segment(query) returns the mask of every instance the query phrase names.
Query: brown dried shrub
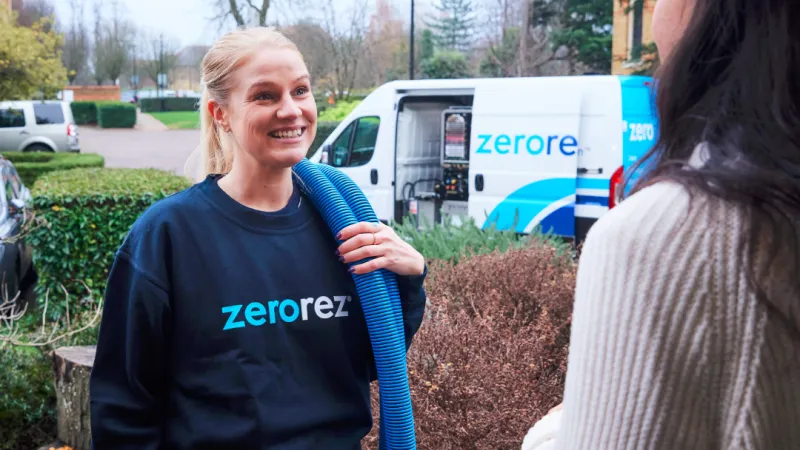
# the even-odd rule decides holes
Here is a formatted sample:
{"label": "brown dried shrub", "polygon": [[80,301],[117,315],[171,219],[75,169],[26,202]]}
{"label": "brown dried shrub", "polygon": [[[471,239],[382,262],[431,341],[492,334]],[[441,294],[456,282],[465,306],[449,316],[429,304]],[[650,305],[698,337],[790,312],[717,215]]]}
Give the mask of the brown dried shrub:
{"label": "brown dried shrub", "polygon": [[[419,450],[478,449],[518,449],[527,430],[551,408],[561,402],[566,371],[571,314],[575,284],[576,268],[569,256],[562,256],[551,246],[535,243],[529,247],[467,258],[456,264],[437,262],[431,264],[426,285],[429,300],[425,320],[408,354],[409,378]],[[372,385],[373,430],[363,441],[364,449],[377,449],[379,406],[377,383]]]}

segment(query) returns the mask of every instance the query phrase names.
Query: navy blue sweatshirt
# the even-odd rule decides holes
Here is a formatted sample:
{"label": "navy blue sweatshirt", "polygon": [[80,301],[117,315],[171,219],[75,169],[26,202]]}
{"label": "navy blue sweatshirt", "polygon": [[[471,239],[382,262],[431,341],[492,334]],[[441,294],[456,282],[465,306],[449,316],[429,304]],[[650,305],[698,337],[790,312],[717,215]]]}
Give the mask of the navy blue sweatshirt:
{"label": "navy blue sweatshirt", "polygon": [[[97,450],[258,449],[360,449],[360,441],[372,427],[369,385],[377,376],[366,324],[352,277],[335,254],[337,243],[311,202],[296,189],[285,209],[269,214],[240,205],[217,186],[218,176],[209,176],[205,181],[152,205],[137,221],[119,249],[110,272],[90,388],[93,448]],[[423,283],[427,271],[419,277],[397,276],[403,308],[407,349],[422,320],[425,303]]]}

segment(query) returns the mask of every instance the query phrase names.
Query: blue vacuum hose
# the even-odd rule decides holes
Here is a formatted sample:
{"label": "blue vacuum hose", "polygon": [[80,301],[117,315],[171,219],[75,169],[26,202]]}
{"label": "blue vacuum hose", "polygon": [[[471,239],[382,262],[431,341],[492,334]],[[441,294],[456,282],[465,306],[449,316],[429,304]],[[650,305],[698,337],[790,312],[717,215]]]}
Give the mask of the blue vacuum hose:
{"label": "blue vacuum hose", "polygon": [[[413,413],[407,375],[405,336],[398,288],[395,274],[384,269],[365,274],[353,276],[364,314],[374,354],[380,391],[380,448],[391,450],[412,450],[416,448]],[[350,178],[331,166],[313,163],[305,159],[294,166],[294,172],[299,179],[301,188],[320,213],[335,237],[346,227],[359,222],[379,222],[366,196]],[[369,259],[349,264],[355,266]]]}

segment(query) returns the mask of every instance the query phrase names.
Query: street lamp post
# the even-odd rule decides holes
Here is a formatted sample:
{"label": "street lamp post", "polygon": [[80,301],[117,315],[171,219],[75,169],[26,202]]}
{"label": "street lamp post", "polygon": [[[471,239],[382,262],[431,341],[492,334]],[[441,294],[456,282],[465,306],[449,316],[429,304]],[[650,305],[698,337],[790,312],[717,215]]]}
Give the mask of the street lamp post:
{"label": "street lamp post", "polygon": [[415,0],[411,0],[411,6],[410,29],[410,40],[409,63],[409,76],[412,81],[414,78],[415,70],[414,57],[415,51],[414,42],[415,32],[414,21],[415,23],[414,10]]}

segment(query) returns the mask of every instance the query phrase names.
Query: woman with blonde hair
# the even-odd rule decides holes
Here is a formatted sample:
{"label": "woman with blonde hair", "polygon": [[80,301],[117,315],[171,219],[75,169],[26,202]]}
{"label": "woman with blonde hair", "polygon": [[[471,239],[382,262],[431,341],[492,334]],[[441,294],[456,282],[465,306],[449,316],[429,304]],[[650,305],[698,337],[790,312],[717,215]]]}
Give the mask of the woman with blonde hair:
{"label": "woman with blonde hair", "polygon": [[370,341],[355,286],[346,264],[373,258],[351,267],[350,272],[361,274],[384,268],[397,274],[403,309],[407,349],[421,323],[425,304],[424,279],[427,272],[423,257],[386,226],[360,223],[344,229],[337,240],[297,185],[291,168],[305,157],[316,132],[317,113],[304,60],[292,42],[270,27],[236,30],[217,41],[202,61],[204,88],[201,104],[203,179],[192,187],[152,205],[136,222],[118,251],[110,273],[91,383],[91,426],[94,449],[357,449],[372,426],[369,385],[377,376]]}

